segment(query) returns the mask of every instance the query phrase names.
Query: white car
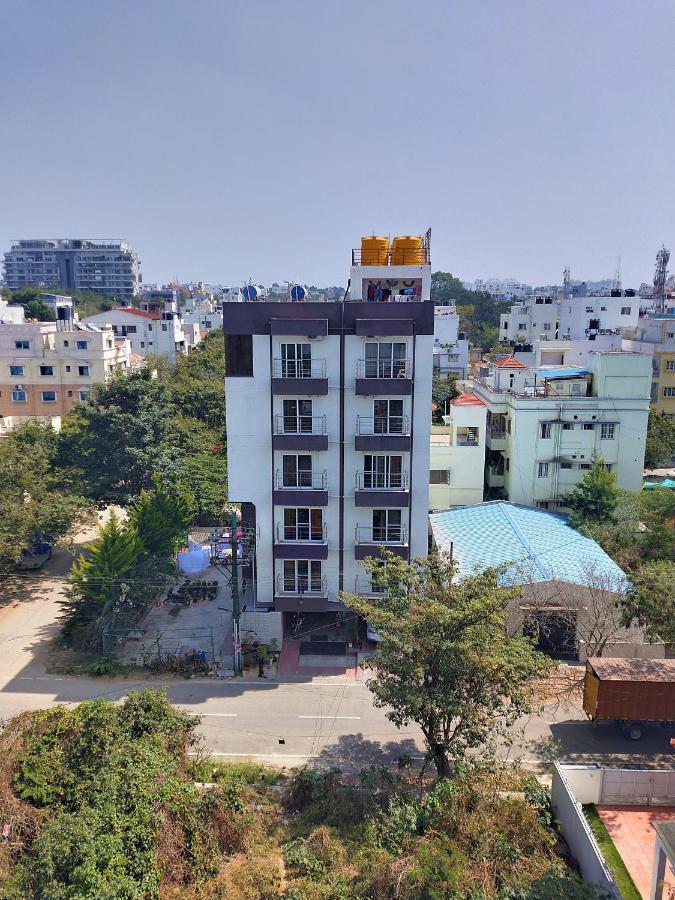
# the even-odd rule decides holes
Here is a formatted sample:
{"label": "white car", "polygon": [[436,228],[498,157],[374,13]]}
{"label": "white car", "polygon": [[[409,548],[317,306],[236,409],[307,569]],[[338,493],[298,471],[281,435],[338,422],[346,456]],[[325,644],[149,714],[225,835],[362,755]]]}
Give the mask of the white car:
{"label": "white car", "polygon": [[381,634],[371,624],[367,622],[366,625],[366,634],[368,640],[376,643],[381,641]]}

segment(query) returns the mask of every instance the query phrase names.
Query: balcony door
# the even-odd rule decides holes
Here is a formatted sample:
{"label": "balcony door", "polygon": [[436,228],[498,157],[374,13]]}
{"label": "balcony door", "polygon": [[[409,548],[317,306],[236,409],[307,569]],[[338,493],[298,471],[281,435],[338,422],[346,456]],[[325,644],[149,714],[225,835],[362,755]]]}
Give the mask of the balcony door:
{"label": "balcony door", "polygon": [[323,541],[323,511],[319,508],[284,508],[284,525],[283,532],[285,541]]}
{"label": "balcony door", "polygon": [[311,343],[281,343],[282,378],[294,378],[311,377]]}
{"label": "balcony door", "polygon": [[363,483],[364,489],[400,489],[402,485],[402,457],[398,456],[366,454],[364,462],[364,476]]}
{"label": "balcony door", "polygon": [[320,593],[322,589],[322,562],[317,560],[285,560],[283,567],[283,588],[285,593]]}
{"label": "balcony door", "polygon": [[395,378],[405,374],[406,368],[406,342],[365,342],[365,378]]}
{"label": "balcony door", "polygon": [[374,423],[373,430],[375,434],[403,434],[403,399],[377,399],[373,401],[373,409]]}
{"label": "balcony door", "polygon": [[402,536],[402,515],[401,510],[389,509],[374,509],[372,513],[372,538],[374,543],[400,543]]}
{"label": "balcony door", "polygon": [[283,457],[283,487],[288,488],[312,488],[312,459],[311,455],[291,455],[285,454]]}
{"label": "balcony door", "polygon": [[283,402],[283,430],[285,434],[312,434],[312,400],[305,400],[285,399]]}

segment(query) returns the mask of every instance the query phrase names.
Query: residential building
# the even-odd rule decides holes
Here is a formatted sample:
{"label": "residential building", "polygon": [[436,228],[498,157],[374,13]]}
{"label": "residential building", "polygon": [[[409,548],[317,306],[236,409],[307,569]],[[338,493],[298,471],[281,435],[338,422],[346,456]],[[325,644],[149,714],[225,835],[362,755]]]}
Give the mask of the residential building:
{"label": "residential building", "polygon": [[641,352],[652,356],[652,374],[651,395],[652,407],[658,412],[675,418],[675,312],[659,314],[650,312],[639,318],[636,328],[628,333],[629,337],[622,342],[625,350]]}
{"label": "residential building", "polygon": [[110,325],[99,328],[82,325],[73,325],[69,328],[59,328],[59,323],[26,322],[22,324],[0,324],[0,416],[14,423],[29,418],[51,419],[65,415],[79,401],[87,399],[94,384],[103,383],[117,370],[125,370],[131,367],[131,349],[129,341],[117,339]]}
{"label": "residential building", "polygon": [[535,339],[547,340],[556,338],[558,325],[558,304],[552,296],[545,296],[537,295],[528,298],[511,306],[509,312],[500,314],[500,324],[499,337],[500,341],[512,344],[518,343],[531,344]]}
{"label": "residential building", "polygon": [[203,335],[210,331],[222,327],[223,321],[222,304],[214,298],[193,296],[179,302],[179,310],[184,323],[197,326]]}
{"label": "residential building", "polygon": [[39,294],[39,300],[52,311],[57,322],[62,323],[74,323],[78,318],[75,308],[73,298],[67,295],[62,295],[43,292]]}
{"label": "residential building", "polygon": [[490,278],[492,279],[477,279],[469,289],[479,292],[483,292],[491,294],[495,299],[501,302],[506,301],[522,299],[532,293],[532,287],[510,278],[504,279]]}
{"label": "residential building", "polygon": [[487,409],[485,402],[471,392],[461,394],[450,402],[450,414],[443,417],[444,425],[431,427],[430,445],[429,510],[447,509],[452,506],[477,504],[483,500]]}
{"label": "residential building", "polygon": [[568,526],[563,516],[510,503],[497,501],[430,514],[430,523],[434,546],[451,555],[457,566],[457,577],[463,578],[492,567],[502,569],[501,582],[505,587],[519,585],[523,592],[509,603],[507,625],[509,632],[530,634],[541,651],[556,657],[583,660],[600,652],[608,656],[627,656],[664,657],[664,644],[646,644],[643,630],[638,627],[623,627],[618,606],[629,587],[625,574],[597,543]]}
{"label": "residential building", "polygon": [[[361,563],[383,545],[405,559],[427,554],[429,475],[429,446],[434,320],[428,238],[418,248],[418,265],[361,265],[360,251],[354,251],[351,272],[351,300],[327,302],[271,302],[223,303],[227,369],[225,384],[228,440],[228,485],[230,501],[242,503],[242,520],[256,530],[255,607],[283,611],[285,615],[304,613],[329,614],[328,622],[343,608],[339,591],[366,593],[376,590]],[[386,280],[388,294],[378,287]]]}
{"label": "residential building", "polygon": [[610,333],[617,333],[636,327],[638,320],[641,300],[631,288],[624,291],[612,290],[609,295],[567,296],[560,301],[559,325],[559,336],[575,340],[594,339],[599,335]]}
{"label": "residential building", "polygon": [[25,322],[25,311],[23,306],[19,305],[13,305],[9,304],[0,297],[0,325],[7,324],[21,324]]}
{"label": "residential building", "polygon": [[434,342],[433,351],[434,361],[433,368],[434,376],[446,379],[450,377],[466,378],[468,373],[469,343],[464,333],[459,331],[459,316],[454,306],[437,306],[434,310]]}
{"label": "residential building", "polygon": [[486,481],[490,497],[505,497],[515,503],[546,508],[563,507],[563,496],[579,482],[590,467],[593,452],[600,454],[608,468],[615,472],[619,488],[634,491],[641,489],[651,381],[651,360],[648,354],[594,351],[587,355],[588,366],[529,367],[512,356],[500,357],[489,363],[486,376],[473,379],[473,392],[487,403]]}
{"label": "residential building", "polygon": [[48,288],[59,287],[66,290],[92,291],[121,300],[130,300],[140,292],[142,279],[139,258],[126,240],[40,239],[16,241],[4,257],[4,272],[6,285],[14,290],[30,285]]}
{"label": "residential building", "polygon": [[133,352],[143,356],[150,354],[164,356],[174,364],[178,356],[186,354],[196,346],[202,338],[198,323],[185,323],[178,312],[178,303],[175,291],[156,291],[143,296],[140,301],[140,309],[129,307],[119,307],[90,316],[82,321],[86,324],[102,325],[109,324],[117,336],[128,338]]}

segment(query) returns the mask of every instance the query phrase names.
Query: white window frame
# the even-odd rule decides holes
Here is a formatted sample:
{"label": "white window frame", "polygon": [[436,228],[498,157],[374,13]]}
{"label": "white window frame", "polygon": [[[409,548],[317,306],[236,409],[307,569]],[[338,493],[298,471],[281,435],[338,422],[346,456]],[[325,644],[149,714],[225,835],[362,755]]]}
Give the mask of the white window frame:
{"label": "white window frame", "polygon": [[[9,365],[9,373],[10,377],[25,377],[25,367],[22,365]],[[16,369],[21,371],[12,371],[12,369]]]}
{"label": "white window frame", "polygon": [[547,440],[552,438],[552,422],[540,422],[540,439]]}
{"label": "white window frame", "polygon": [[20,350],[27,350],[31,349],[31,341],[24,339],[17,339],[14,341],[15,349]]}
{"label": "white window frame", "polygon": [[[41,391],[41,402],[50,403],[56,403],[58,399],[58,395],[56,391],[52,390],[46,391]],[[45,394],[54,394],[53,399],[49,399],[45,397]]]}
{"label": "white window frame", "polygon": [[27,390],[12,390],[11,397],[13,403],[27,403],[28,399]]}
{"label": "white window frame", "polygon": [[538,478],[545,478],[549,477],[549,462],[538,462]]}
{"label": "white window frame", "polygon": [[615,436],[615,423],[601,423],[600,438],[602,440],[613,440]]}

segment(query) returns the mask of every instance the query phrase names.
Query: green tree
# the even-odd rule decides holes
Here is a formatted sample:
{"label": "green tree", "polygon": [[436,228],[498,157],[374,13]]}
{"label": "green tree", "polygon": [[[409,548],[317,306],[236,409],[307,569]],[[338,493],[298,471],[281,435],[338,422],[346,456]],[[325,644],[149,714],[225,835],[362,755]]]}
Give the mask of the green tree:
{"label": "green tree", "polygon": [[164,557],[172,556],[179,541],[184,541],[191,511],[183,498],[170,491],[156,478],[154,486],[151,490],[143,490],[129,511],[128,526],[135,534],[139,550],[147,556]]}
{"label": "green tree", "polygon": [[369,559],[365,564],[375,582],[384,587],[384,595],[373,599],[346,594],[342,600],[377,628],[382,637],[376,653],[366,663],[376,671],[368,683],[376,705],[387,709],[387,717],[400,727],[414,721],[420,726],[439,777],[448,777],[456,763],[462,760],[470,750],[487,749],[489,742],[531,707],[531,680],[548,672],[551,663],[524,638],[507,635],[506,624],[508,603],[520,595],[519,589],[501,587],[499,572],[491,569],[472,577],[456,579],[453,561],[437,552],[409,564],[385,551],[383,561]]}
{"label": "green tree", "polygon": [[630,623],[634,617],[643,625],[651,638],[675,644],[675,562],[670,560],[649,560],[632,574],[632,589],[624,604],[625,622]]}
{"label": "green tree", "polygon": [[672,458],[675,454],[675,420],[655,410],[650,410],[648,424],[644,464],[646,468],[654,469],[663,466],[670,466]]}
{"label": "green tree", "polygon": [[470,290],[463,287],[461,280],[449,273],[437,271],[432,276],[431,298],[435,303],[456,306],[460,317],[460,328],[472,343],[486,351],[494,345],[498,337],[499,314],[508,308],[508,303],[498,303],[489,293]]}
{"label": "green tree", "polygon": [[594,452],[591,461],[591,467],[579,484],[563,498],[566,505],[572,511],[570,515],[570,524],[576,527],[588,523],[602,523],[612,519],[618,502],[619,494],[615,474],[606,468],[601,456]]}
{"label": "green tree", "polygon": [[436,409],[432,411],[432,417],[435,423],[442,423],[442,417],[446,412],[446,406],[447,402],[457,396],[457,391],[455,386],[456,378],[442,379],[434,376],[432,383],[432,401],[436,405]]}

